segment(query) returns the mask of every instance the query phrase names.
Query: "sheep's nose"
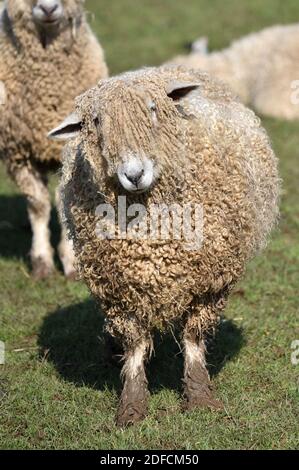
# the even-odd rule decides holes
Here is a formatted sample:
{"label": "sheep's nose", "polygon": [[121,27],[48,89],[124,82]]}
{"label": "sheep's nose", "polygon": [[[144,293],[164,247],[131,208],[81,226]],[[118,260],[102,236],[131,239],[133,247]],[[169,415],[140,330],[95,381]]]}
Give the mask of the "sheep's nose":
{"label": "sheep's nose", "polygon": [[139,158],[131,155],[129,159],[128,157],[123,163],[118,166],[117,172],[118,178],[123,188],[130,192],[136,192],[144,191],[149,189],[154,179],[154,169],[153,162],[148,158]]}
{"label": "sheep's nose", "polygon": [[142,168],[141,170],[134,173],[125,173],[126,178],[135,186],[138,187],[138,185],[142,178],[144,174],[144,170]]}
{"label": "sheep's nose", "polygon": [[52,4],[40,4],[40,8],[47,17],[49,17],[57,10],[58,6],[58,4],[56,3]]}
{"label": "sheep's nose", "polygon": [[48,6],[40,5],[41,10],[45,13],[46,16],[50,16],[57,10],[58,6],[58,4],[54,4],[53,6]]}

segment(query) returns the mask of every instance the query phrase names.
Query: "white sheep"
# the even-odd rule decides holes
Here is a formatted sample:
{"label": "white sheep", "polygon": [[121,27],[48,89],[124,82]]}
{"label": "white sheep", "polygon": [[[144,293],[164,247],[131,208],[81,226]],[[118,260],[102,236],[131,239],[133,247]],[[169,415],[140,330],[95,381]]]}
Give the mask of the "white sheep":
{"label": "white sheep", "polygon": [[191,54],[176,57],[167,63],[171,64],[182,65],[187,67],[204,70],[227,83],[232,90],[240,97],[243,103],[253,108],[260,114],[290,120],[299,118],[299,66],[298,62],[299,52],[299,24],[280,26],[274,26],[252,34],[233,42],[228,48],[216,52],[208,53],[205,38],[195,41]]}

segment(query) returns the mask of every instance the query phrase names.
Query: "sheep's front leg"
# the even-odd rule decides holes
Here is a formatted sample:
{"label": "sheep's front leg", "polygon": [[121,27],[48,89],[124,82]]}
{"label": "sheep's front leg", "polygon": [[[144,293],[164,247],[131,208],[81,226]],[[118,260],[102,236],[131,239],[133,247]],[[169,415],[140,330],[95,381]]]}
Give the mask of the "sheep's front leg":
{"label": "sheep's front leg", "polygon": [[189,410],[198,407],[222,408],[221,403],[213,398],[211,383],[208,371],[207,370],[205,356],[205,345],[203,340],[196,340],[196,338],[185,335],[183,342],[184,344],[184,354],[185,358],[184,371],[184,399],[185,397],[184,409]]}
{"label": "sheep's front leg", "polygon": [[185,399],[184,408],[188,410],[198,407],[206,407],[218,409],[224,408],[221,402],[213,398],[212,387],[208,371],[206,365],[206,351],[204,339],[202,335],[202,331],[205,327],[214,328],[218,325],[220,312],[225,308],[229,289],[227,288],[216,295],[212,295],[195,304],[192,311],[187,319],[184,330],[183,341],[185,361],[184,368],[184,395]]}
{"label": "sheep's front leg", "polygon": [[33,168],[29,167],[23,167],[14,174],[14,178],[19,188],[26,197],[28,212],[32,230],[32,244],[30,254],[33,273],[33,277],[38,280],[48,277],[54,269],[53,254],[53,250],[50,243],[50,237],[49,224],[51,208],[50,198],[46,178]]}
{"label": "sheep's front leg", "polygon": [[67,278],[72,280],[76,279],[76,272],[74,267],[75,261],[75,257],[73,247],[73,242],[68,237],[67,230],[63,222],[62,217],[62,203],[59,189],[57,187],[56,192],[56,205],[60,222],[61,228],[61,239],[58,248],[58,253],[63,267],[64,273]]}
{"label": "sheep's front leg", "polygon": [[117,424],[120,426],[127,426],[135,423],[141,420],[146,416],[147,410],[147,405],[149,393],[148,391],[147,380],[145,373],[144,363],[149,345],[148,341],[143,340],[125,352],[125,363],[122,371],[122,375],[124,379],[124,384],[117,414]]}

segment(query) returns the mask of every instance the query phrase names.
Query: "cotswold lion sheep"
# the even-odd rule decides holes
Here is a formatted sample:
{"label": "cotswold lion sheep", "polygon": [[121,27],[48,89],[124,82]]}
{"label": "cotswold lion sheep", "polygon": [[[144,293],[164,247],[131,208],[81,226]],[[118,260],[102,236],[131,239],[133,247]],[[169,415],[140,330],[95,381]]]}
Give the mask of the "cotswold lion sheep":
{"label": "cotswold lion sheep", "polygon": [[208,54],[205,50],[204,38],[195,43],[195,47],[189,55],[176,57],[169,63],[181,65],[192,68],[199,68],[226,82],[235,93],[239,95],[244,104],[248,105],[261,114],[290,120],[299,118],[299,65],[298,61],[299,53],[299,24],[283,26],[274,26],[249,35],[234,42],[226,49]]}
{"label": "cotswold lion sheep", "polygon": [[[176,68],[146,68],[104,80],[76,100],[76,112],[48,135],[53,138],[74,138],[66,145],[61,189],[65,217],[74,245],[79,270],[96,299],[102,304],[106,317],[106,330],[119,339],[125,350],[124,385],[118,412],[118,424],[123,425],[137,421],[145,415],[148,392],[144,361],[152,346],[151,336],[154,329],[165,330],[175,323],[182,325],[185,356],[184,376],[186,408],[220,405],[212,396],[210,381],[205,362],[205,339],[214,329],[231,289],[243,273],[246,262],[265,245],[267,237],[277,218],[279,185],[276,160],[267,136],[255,114],[233,98],[223,85],[210,79],[207,74]],[[170,236],[158,236],[166,217],[165,206],[186,209],[191,205],[192,213],[203,214],[203,230],[196,230],[190,235],[187,230],[178,236],[178,231],[188,219],[178,218],[175,209],[170,216]],[[158,224],[142,233],[142,222],[149,211],[155,215],[161,204],[163,209]],[[133,216],[145,210],[138,226]],[[196,216],[191,216],[189,228],[197,225]]]}
{"label": "cotswold lion sheep", "polygon": [[[0,81],[2,88],[3,103],[0,107],[0,157],[4,162],[9,174],[27,199],[29,216],[33,234],[31,256],[33,275],[37,278],[44,278],[52,272],[54,265],[48,225],[51,207],[49,193],[47,187],[47,172],[57,168],[61,159],[61,144],[48,141],[47,133],[56,123],[71,111],[74,98],[79,94],[97,83],[99,79],[108,76],[102,50],[86,21],[83,9],[84,0],[6,0],[0,22]],[[74,276],[72,250],[62,228],[62,239],[59,247],[59,251],[65,274],[70,277]]]}

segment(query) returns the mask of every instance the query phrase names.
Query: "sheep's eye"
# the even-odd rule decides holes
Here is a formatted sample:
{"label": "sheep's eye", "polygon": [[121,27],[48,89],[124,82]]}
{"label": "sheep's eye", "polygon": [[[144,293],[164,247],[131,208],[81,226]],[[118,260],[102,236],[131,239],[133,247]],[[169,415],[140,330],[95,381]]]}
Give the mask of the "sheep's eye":
{"label": "sheep's eye", "polygon": [[155,112],[157,109],[155,102],[151,101],[149,104],[149,107],[150,111]]}
{"label": "sheep's eye", "polygon": [[158,124],[157,113],[157,109],[156,105],[154,101],[150,101],[148,105],[149,110],[150,110],[153,123],[156,127]]}

